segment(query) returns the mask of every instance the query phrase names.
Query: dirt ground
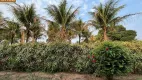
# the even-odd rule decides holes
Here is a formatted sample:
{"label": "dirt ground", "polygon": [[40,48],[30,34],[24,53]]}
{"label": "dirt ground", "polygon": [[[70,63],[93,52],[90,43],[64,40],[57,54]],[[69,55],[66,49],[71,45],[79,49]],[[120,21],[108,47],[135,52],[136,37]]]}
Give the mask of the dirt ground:
{"label": "dirt ground", "polygon": [[[13,72],[0,72],[0,80],[105,80],[102,78],[96,77],[93,75],[82,74],[72,73],[60,73],[52,74],[37,72],[31,73],[27,73]],[[123,76],[115,77],[115,80],[142,80],[142,75],[133,75],[131,74],[127,76]]]}

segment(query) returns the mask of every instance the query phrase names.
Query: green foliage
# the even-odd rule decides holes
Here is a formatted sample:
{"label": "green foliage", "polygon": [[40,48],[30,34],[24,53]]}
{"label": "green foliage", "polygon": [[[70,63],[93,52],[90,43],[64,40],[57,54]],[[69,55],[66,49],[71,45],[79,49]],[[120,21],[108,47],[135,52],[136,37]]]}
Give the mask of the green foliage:
{"label": "green foliage", "polygon": [[68,7],[67,2],[66,0],[62,0],[59,4],[60,5],[55,6],[57,5],[49,5],[48,8],[45,8],[50,16],[53,18],[53,22],[61,25],[62,26],[66,27],[67,29],[67,25],[69,25],[74,19],[76,15],[76,11],[78,11],[78,8],[74,10],[72,4],[71,7],[70,5],[68,9],[67,5]]}
{"label": "green foliage", "polygon": [[122,5],[118,6],[118,4],[119,0],[108,0],[107,2],[103,4],[101,2],[100,5],[93,7],[95,8],[92,8],[96,10],[94,12],[90,12],[93,18],[93,20],[90,20],[92,25],[96,27],[96,29],[102,30],[103,36],[104,37],[103,40],[108,40],[107,37],[108,28],[110,28],[112,24],[115,25],[119,23],[125,19],[131,16],[136,15],[137,14],[128,14],[123,16],[119,16],[117,15],[120,11],[121,10],[126,7],[124,6],[126,5]]}
{"label": "green foliage", "polygon": [[87,57],[89,53],[89,49],[87,48],[82,47],[68,44],[64,43],[56,43],[46,44],[39,43],[35,44],[31,44],[19,45],[6,46],[0,47],[0,70],[5,70],[22,71],[37,71],[52,72],[72,72],[89,73],[93,73],[95,68],[91,63]]}
{"label": "green foliage", "polygon": [[[73,5],[69,6],[68,7],[67,0],[61,0],[61,2],[57,5],[50,5],[46,8],[45,8],[48,13],[48,16],[49,14],[52,18],[52,20],[48,20],[48,23],[51,25],[49,25],[50,27],[48,31],[49,39],[48,41],[55,40],[57,38],[58,40],[61,39],[61,41],[66,41],[68,39],[70,41],[71,41],[72,33],[69,32],[71,32],[70,29],[70,25],[74,20],[76,17],[76,13],[78,10],[78,8],[74,9],[73,10]],[[56,33],[58,31],[55,30],[58,30],[59,34],[57,33],[59,36],[60,34],[59,38],[56,34]],[[54,29],[55,27],[56,29]],[[55,33],[54,31],[56,31]],[[55,35],[55,39],[54,37]]]}
{"label": "green foliage", "polygon": [[60,26],[57,24],[53,22],[50,22],[48,26],[48,28],[47,33],[48,37],[47,41],[49,42],[53,42],[54,40],[54,42],[58,40],[59,36],[60,35],[58,35],[60,30]]}
{"label": "green foliage", "polygon": [[5,24],[8,24],[6,25],[1,28],[1,32],[2,32],[0,35],[2,35],[2,40],[8,40],[11,44],[15,42],[17,42],[17,40],[20,36],[20,27],[18,23],[13,21],[7,20]]}
{"label": "green foliage", "polygon": [[137,36],[136,31],[132,30],[126,30],[126,31],[121,33],[122,35],[121,41],[130,41],[134,40],[136,36]]}
{"label": "green foliage", "polygon": [[73,30],[73,31],[78,37],[79,38],[78,41],[79,45],[81,42],[81,40],[83,37],[84,39],[85,37],[84,42],[88,43],[89,41],[89,37],[91,36],[92,32],[90,32],[88,28],[89,26],[89,24],[84,22],[80,19],[79,20],[75,20],[71,25],[71,30]]}
{"label": "green foliage", "polygon": [[142,74],[142,41],[135,41],[131,42],[122,42],[123,45],[131,50],[131,54],[135,55],[134,56],[133,70],[134,73],[137,73]]}
{"label": "green foliage", "polygon": [[120,41],[130,41],[134,40],[136,36],[137,36],[136,31],[132,30],[126,30],[126,28],[124,26],[121,25],[113,27],[114,30],[111,29],[111,27],[108,31],[110,32],[107,33],[110,39],[114,41],[117,41],[115,40]]}
{"label": "green foliage", "polygon": [[26,28],[25,32],[26,34],[26,42],[28,42],[30,37],[32,37],[36,39],[39,39],[37,38],[41,37],[42,34],[40,33],[44,30],[41,29],[43,29],[40,25],[41,23],[39,17],[36,13],[35,7],[34,4],[26,5],[25,3],[24,6],[18,5],[20,4],[16,4],[14,5],[10,5],[12,9],[12,12],[15,17],[20,24],[21,25],[23,25],[19,27],[25,26]]}
{"label": "green foliage", "polygon": [[[20,71],[26,71],[31,72],[35,71],[52,72],[50,73],[57,72],[70,72],[89,73],[95,73],[95,70],[98,74],[105,75],[118,75],[126,72],[129,71],[129,67],[131,67],[128,61],[133,61],[132,66],[133,72],[141,74],[142,72],[142,45],[141,47],[142,43],[141,41],[135,41],[131,42],[107,42],[103,43],[99,42],[89,44],[83,43],[79,45],[72,45],[65,43],[51,43],[47,44],[43,43],[27,44],[22,45],[16,44],[9,46],[9,43],[5,42],[1,43],[0,46],[0,69],[1,71],[5,70]],[[89,55],[90,50],[94,48],[93,52],[90,53],[95,54],[96,65],[93,60],[87,57],[92,57],[92,55]],[[108,48],[108,51],[105,49]],[[128,48],[130,49],[126,49],[126,47]],[[130,56],[133,55],[133,57]],[[119,59],[122,58],[124,59]]]}
{"label": "green foliage", "polygon": [[132,62],[130,53],[129,49],[127,49],[124,47],[116,43],[110,42],[105,42],[97,48],[96,48],[94,52],[93,50],[93,53],[95,56],[97,69],[96,73],[100,75],[105,76],[108,78],[113,77],[115,75],[121,75],[123,74],[131,71]]}

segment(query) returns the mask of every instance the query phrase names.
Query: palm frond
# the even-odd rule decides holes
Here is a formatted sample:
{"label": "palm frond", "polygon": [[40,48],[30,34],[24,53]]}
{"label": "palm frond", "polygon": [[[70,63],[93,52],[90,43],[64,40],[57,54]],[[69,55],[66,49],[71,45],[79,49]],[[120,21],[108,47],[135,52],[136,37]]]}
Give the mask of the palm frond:
{"label": "palm frond", "polygon": [[119,22],[123,21],[123,20],[135,15],[142,14],[142,13],[133,13],[135,14],[131,14],[125,15],[121,17],[117,17],[110,21],[111,22],[119,23]]}

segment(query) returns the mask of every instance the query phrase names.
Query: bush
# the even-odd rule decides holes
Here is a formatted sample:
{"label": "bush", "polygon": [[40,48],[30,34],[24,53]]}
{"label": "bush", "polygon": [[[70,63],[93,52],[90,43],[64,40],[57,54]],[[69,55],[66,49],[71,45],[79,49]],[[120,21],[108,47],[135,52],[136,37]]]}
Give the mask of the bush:
{"label": "bush", "polygon": [[131,58],[129,54],[130,53],[129,50],[122,46],[118,44],[111,42],[104,42],[104,43],[94,50],[92,54],[96,55],[95,56],[96,61],[95,62],[97,63],[95,63],[97,67],[96,73],[99,75],[106,76],[106,77],[108,80],[112,80],[113,76],[116,75],[121,75],[125,73],[127,73],[131,71],[131,66],[132,62]]}
{"label": "bush", "polygon": [[122,43],[123,45],[131,50],[131,55],[132,53],[134,57],[133,70],[134,73],[142,74],[142,41],[134,41],[130,42],[124,42]]}
{"label": "bush", "polygon": [[6,46],[0,47],[0,70],[4,70],[21,71],[26,71],[30,72],[33,71],[37,71],[52,72],[50,73],[57,72],[63,72],[61,71],[68,72],[72,72],[89,73],[93,73],[95,68],[90,61],[89,62],[88,55],[90,50],[87,48],[82,47],[74,45],[72,45],[64,43],[55,43],[47,44],[41,43],[38,43],[34,44],[27,44],[21,45],[17,44],[17,45]]}

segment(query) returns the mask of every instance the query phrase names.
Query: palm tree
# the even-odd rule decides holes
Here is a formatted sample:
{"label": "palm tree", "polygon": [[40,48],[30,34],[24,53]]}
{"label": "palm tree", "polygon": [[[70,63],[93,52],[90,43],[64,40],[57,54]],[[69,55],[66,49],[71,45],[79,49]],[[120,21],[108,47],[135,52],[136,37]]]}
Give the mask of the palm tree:
{"label": "palm tree", "polygon": [[37,17],[36,12],[34,6],[34,4],[29,5],[29,6],[26,5],[22,6],[17,4],[14,6],[10,5],[12,9],[12,11],[14,15],[18,21],[19,22],[26,27],[26,33],[27,39],[26,37],[26,42],[28,42],[30,37],[31,37],[31,30],[30,29],[32,24],[34,24],[34,19]]}
{"label": "palm tree", "polygon": [[31,28],[30,29],[32,37],[32,42],[36,42],[35,41],[37,42],[37,38],[38,39],[43,35],[45,31],[44,26],[43,27],[40,21],[41,20],[37,18],[35,19],[33,24],[31,24]]}
{"label": "palm tree", "polygon": [[0,12],[0,21],[3,17],[2,16],[2,12]]}
{"label": "palm tree", "polygon": [[0,41],[3,40],[3,34],[2,34],[4,30],[3,28],[5,24],[5,22],[1,12],[0,13]]}
{"label": "palm tree", "polygon": [[0,26],[2,23],[2,13],[0,11]]}
{"label": "palm tree", "polygon": [[60,25],[60,39],[64,41],[65,40],[67,39],[67,30],[70,24],[74,19],[77,11],[78,11],[78,8],[74,10],[71,8],[73,8],[72,4],[68,9],[67,6],[67,1],[66,0],[62,0],[58,6],[54,5],[47,6],[49,7],[47,8],[46,9],[48,13],[53,19],[53,21],[49,21],[54,23]]}
{"label": "palm tree", "polygon": [[13,21],[6,21],[6,25],[2,28],[0,29],[2,29],[2,33],[3,39],[9,40],[12,45],[15,41],[17,41],[18,40],[20,35],[19,36],[20,32],[20,28],[19,24]]}
{"label": "palm tree", "polygon": [[47,30],[48,40],[46,41],[51,42],[55,41],[59,38],[59,34],[58,36],[60,30],[60,26],[57,24],[53,22],[50,22],[48,26],[48,32]]}
{"label": "palm tree", "polygon": [[2,15],[2,12],[0,12],[0,29],[4,24],[5,20]]}
{"label": "palm tree", "polygon": [[76,34],[74,30],[73,31],[71,27],[70,29],[67,29],[67,38],[69,42],[70,44],[71,42],[71,40],[76,37]]}
{"label": "palm tree", "polygon": [[90,36],[91,38],[92,32],[89,31],[88,27],[85,27],[82,32],[82,37],[86,38],[84,40],[84,42],[88,43],[89,41]]}
{"label": "palm tree", "polygon": [[93,20],[90,20],[92,24],[93,25],[97,28],[95,29],[99,29],[103,30],[103,34],[104,40],[108,40],[107,31],[107,29],[111,26],[112,22],[113,24],[117,24],[127,18],[133,15],[136,15],[134,14],[130,14],[122,16],[117,16],[118,12],[125,7],[125,5],[117,6],[117,5],[119,1],[120,0],[115,1],[117,0],[109,0],[109,1],[104,4],[104,6],[101,2],[99,6],[96,6],[92,9],[95,9],[95,12],[91,12],[92,17],[93,15]]}
{"label": "palm tree", "polygon": [[89,24],[88,24],[84,22],[80,19],[75,21],[74,21],[71,26],[74,30],[74,32],[78,35],[79,39],[79,45],[81,42],[81,37],[85,37],[85,35],[87,39],[88,36],[87,35],[89,31],[88,28]]}

